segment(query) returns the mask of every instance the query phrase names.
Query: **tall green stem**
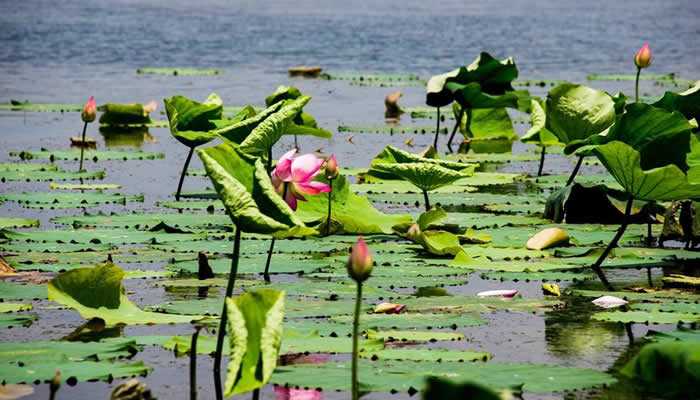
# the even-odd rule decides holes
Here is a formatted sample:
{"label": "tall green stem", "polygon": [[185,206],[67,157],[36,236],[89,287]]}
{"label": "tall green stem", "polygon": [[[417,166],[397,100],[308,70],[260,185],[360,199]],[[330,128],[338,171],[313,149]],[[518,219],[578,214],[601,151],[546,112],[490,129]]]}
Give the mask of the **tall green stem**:
{"label": "tall green stem", "polygon": [[197,350],[196,348],[198,336],[202,326],[195,326],[195,333],[192,335],[190,351],[190,400],[196,400],[197,398],[196,368],[197,362]]}
{"label": "tall green stem", "polygon": [[83,160],[85,144],[85,140],[86,130],[88,123],[89,122],[85,122],[82,134],[81,151],[79,168],[79,172],[82,171],[83,167]]}
{"label": "tall green stem", "polygon": [[639,81],[641,70],[642,69],[638,67],[635,83],[635,102],[639,103]]}
{"label": "tall green stem", "polygon": [[438,137],[440,128],[440,107],[437,107],[437,115],[436,130],[434,140],[433,147],[437,150]]}
{"label": "tall green stem", "polygon": [[357,281],[357,291],[355,307],[355,311],[353,325],[352,370],[352,380],[351,384],[352,392],[352,400],[359,400],[358,364],[359,340],[359,319],[361,310],[362,294],[362,283]]}
{"label": "tall green stem", "polygon": [[572,184],[582,164],[584,158],[583,154],[579,156],[579,159],[575,167],[567,181],[566,186],[568,186]]}
{"label": "tall green stem", "polygon": [[537,177],[538,175],[538,177],[542,175],[543,167],[545,159],[546,151],[546,147],[542,146],[541,149],[541,154]]}
{"label": "tall green stem", "polygon": [[[226,332],[227,317],[225,300],[222,310],[218,333],[214,364],[214,374],[216,397],[217,400],[223,400],[223,394],[221,382],[221,362],[223,350],[224,339]],[[227,298],[232,296],[233,290],[235,283],[238,267],[240,250],[241,230],[239,225],[235,224],[236,231],[235,233],[231,269],[229,274],[229,278],[226,290],[225,298]]]}
{"label": "tall green stem", "polygon": [[332,192],[332,188],[333,179],[329,179],[329,186],[331,189],[328,193],[328,213],[326,231],[326,236],[330,236],[331,213],[332,197],[331,198]]}
{"label": "tall green stem", "polygon": [[457,119],[457,120],[447,144],[448,148],[450,152],[453,152],[451,145],[452,142],[457,130],[461,124],[462,119],[465,113],[465,109],[466,108],[462,107]]}
{"label": "tall green stem", "polygon": [[619,240],[624,233],[629,223],[629,219],[633,202],[633,197],[630,197],[626,206],[624,219],[622,224],[618,230],[615,236],[595,263],[591,267],[596,273],[608,291],[613,291],[613,287],[608,281],[600,267],[610,253],[613,248],[616,247]]}
{"label": "tall green stem", "polygon": [[[274,237],[271,239],[271,243],[266,261],[264,272],[263,274],[265,282],[269,283],[271,282],[269,273],[269,269],[272,255],[274,250],[275,242],[276,239]],[[284,182],[282,197],[284,199],[286,195],[288,188],[289,182]]]}
{"label": "tall green stem", "polygon": [[181,175],[176,193],[175,197],[177,202],[178,200],[179,202],[181,191],[185,176],[187,171],[195,148],[191,147],[185,162]]}
{"label": "tall green stem", "polygon": [[430,209],[430,204],[429,197],[427,191],[428,190],[423,190],[424,199],[426,211],[429,211]]}

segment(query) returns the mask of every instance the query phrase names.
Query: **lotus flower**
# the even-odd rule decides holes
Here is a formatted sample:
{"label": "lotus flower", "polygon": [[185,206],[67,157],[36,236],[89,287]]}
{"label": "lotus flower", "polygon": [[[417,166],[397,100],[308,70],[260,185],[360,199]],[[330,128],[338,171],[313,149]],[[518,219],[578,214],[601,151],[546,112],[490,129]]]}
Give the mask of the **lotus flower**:
{"label": "lotus flower", "polygon": [[596,299],[591,302],[599,307],[606,308],[614,308],[622,306],[627,304],[627,301],[613,296],[607,295]]}
{"label": "lotus flower", "polygon": [[373,266],[373,258],[362,236],[359,238],[352,250],[346,266],[350,277],[359,283],[363,282],[370,276]]}
{"label": "lotus flower", "polygon": [[517,294],[519,290],[494,290],[481,292],[476,295],[479,297],[498,297],[500,296],[506,298],[511,298]]}
{"label": "lotus flower", "polygon": [[87,123],[92,122],[96,119],[96,115],[97,109],[95,101],[92,95],[89,100],[85,105],[81,113],[81,117],[83,121]]}
{"label": "lotus flower", "polygon": [[323,393],[314,389],[299,389],[291,388],[280,386],[275,386],[275,392],[277,400],[321,400],[323,397]]}
{"label": "lotus flower", "polygon": [[648,43],[639,49],[634,58],[635,64],[640,69],[644,68],[648,68],[652,62],[652,58],[650,49]]}
{"label": "lotus flower", "polygon": [[337,178],[337,177],[339,173],[339,169],[337,161],[334,155],[331,155],[327,162],[326,161],[325,171],[325,175],[327,179],[331,180]]}
{"label": "lotus flower", "polygon": [[279,160],[271,175],[272,182],[278,194],[282,195],[292,210],[297,210],[297,200],[306,201],[302,194],[312,195],[316,195],[322,192],[330,192],[331,188],[326,184],[319,182],[313,182],[312,179],[318,174],[323,163],[323,160],[310,153],[295,158],[297,150],[293,149],[282,156]]}

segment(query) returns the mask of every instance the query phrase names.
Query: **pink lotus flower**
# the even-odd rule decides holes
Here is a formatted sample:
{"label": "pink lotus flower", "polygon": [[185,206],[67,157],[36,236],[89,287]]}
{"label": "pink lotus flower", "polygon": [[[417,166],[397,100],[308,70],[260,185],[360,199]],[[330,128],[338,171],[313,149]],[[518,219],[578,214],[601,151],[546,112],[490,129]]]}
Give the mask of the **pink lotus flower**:
{"label": "pink lotus flower", "polygon": [[652,58],[650,49],[648,43],[639,49],[634,58],[635,64],[638,68],[646,68],[650,66],[652,62]]}
{"label": "pink lotus flower", "polygon": [[323,397],[323,393],[314,389],[300,389],[290,388],[282,386],[276,386],[274,388],[277,400],[321,400]]}
{"label": "pink lotus flower", "polygon": [[96,119],[96,115],[97,109],[95,101],[93,95],[86,104],[85,102],[84,108],[81,113],[81,117],[83,121],[87,123],[92,122]]}
{"label": "pink lotus flower", "polygon": [[328,180],[334,179],[339,175],[339,169],[337,161],[334,155],[334,154],[330,156],[330,157],[326,163],[325,170],[325,175]]}
{"label": "pink lotus flower", "polygon": [[313,182],[312,179],[318,174],[323,163],[323,160],[310,153],[295,158],[297,150],[293,149],[285,154],[281,157],[272,173],[271,178],[273,184],[278,194],[283,195],[285,200],[292,210],[297,210],[297,200],[306,201],[302,194],[312,195],[316,195],[323,192],[330,192],[331,188],[326,184],[319,182]]}
{"label": "pink lotus flower", "polygon": [[360,237],[353,247],[351,254],[346,265],[346,267],[351,278],[358,282],[363,282],[370,276],[373,266],[373,259],[368,247],[365,243],[363,237]]}
{"label": "pink lotus flower", "polygon": [[494,290],[481,292],[476,295],[479,297],[498,297],[511,298],[515,296],[518,292],[518,290]]}

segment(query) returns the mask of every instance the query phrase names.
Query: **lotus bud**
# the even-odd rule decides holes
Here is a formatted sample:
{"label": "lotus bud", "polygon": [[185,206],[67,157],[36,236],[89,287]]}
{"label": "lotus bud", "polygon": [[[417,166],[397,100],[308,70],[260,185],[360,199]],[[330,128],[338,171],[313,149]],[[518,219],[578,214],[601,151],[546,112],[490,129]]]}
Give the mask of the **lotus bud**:
{"label": "lotus bud", "polygon": [[97,116],[97,106],[95,103],[95,97],[90,95],[90,100],[83,106],[83,110],[80,114],[80,118],[82,118],[84,122],[90,122],[94,121]]}
{"label": "lotus bud", "polygon": [[61,383],[61,371],[57,371],[54,376],[50,384],[50,389],[52,392],[56,392],[60,387]]}
{"label": "lotus bud", "polygon": [[648,68],[652,62],[652,58],[650,49],[648,43],[643,45],[636,54],[634,59],[635,65],[639,68]]}
{"label": "lotus bud", "polygon": [[329,159],[327,160],[325,168],[325,175],[328,180],[334,179],[339,175],[339,170],[338,165],[336,159],[334,155],[331,155]]}
{"label": "lotus bud", "polygon": [[373,261],[372,256],[362,236],[360,237],[353,248],[350,256],[346,265],[350,277],[359,283],[363,282],[370,276],[373,266]]}
{"label": "lotus bud", "polygon": [[390,303],[380,303],[375,307],[374,312],[375,313],[380,313],[391,314],[400,313],[405,307],[405,305]]}

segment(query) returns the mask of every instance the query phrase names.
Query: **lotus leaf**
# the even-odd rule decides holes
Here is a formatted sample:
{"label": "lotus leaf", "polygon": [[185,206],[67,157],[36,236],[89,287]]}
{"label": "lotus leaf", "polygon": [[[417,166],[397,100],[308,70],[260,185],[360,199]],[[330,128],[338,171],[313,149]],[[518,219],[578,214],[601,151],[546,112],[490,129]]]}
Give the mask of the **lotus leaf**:
{"label": "lotus leaf", "polygon": [[241,142],[240,146],[243,151],[253,154],[267,154],[282,135],[287,134],[287,129],[295,117],[300,113],[302,108],[311,100],[311,97],[305,95],[295,100],[286,102],[283,107],[273,114],[268,117],[252,130],[250,134]]}
{"label": "lotus leaf", "polygon": [[393,175],[395,177],[401,179],[405,179],[423,191],[430,191],[455,182],[462,178],[469,177],[471,174],[446,168],[436,163],[424,162],[411,162],[409,163],[382,163],[372,165],[369,174]]}
{"label": "lotus leaf", "polygon": [[698,394],[700,379],[700,341],[679,341],[648,344],[643,347],[637,356],[627,363],[620,372],[626,376],[652,386],[658,391],[670,394],[680,392],[688,392],[691,398]]}
{"label": "lotus leaf", "polygon": [[696,81],[691,88],[681,93],[667,92],[664,94],[663,98],[653,104],[653,106],[663,108],[669,111],[678,111],[684,115],[688,120],[695,119],[696,121],[700,121],[700,81]]}
{"label": "lotus leaf", "polygon": [[615,122],[615,116],[614,103],[609,94],[585,86],[566,83],[558,86],[549,91],[546,103],[546,119],[545,128],[555,135],[562,143],[567,144],[575,140],[582,140],[588,137],[602,132]]}
{"label": "lotus leaf", "polygon": [[270,378],[276,366],[281,342],[285,293],[268,289],[262,289],[239,296],[235,299],[226,298],[226,311],[228,315],[228,323],[231,355],[228,365],[227,376],[224,385],[226,397],[247,392],[264,386]]}
{"label": "lotus leaf", "polygon": [[217,127],[210,121],[221,119],[223,111],[221,98],[213,93],[202,103],[194,101],[179,95],[176,95],[169,99],[164,99],[166,113],[168,117],[171,134],[179,141],[188,147],[196,147],[206,143],[216,138],[216,134],[211,131]]}
{"label": "lotus leaf", "polygon": [[[103,151],[101,150],[84,150],[84,160],[100,161],[121,160],[125,161],[130,160],[148,160],[161,159],[165,158],[165,153],[160,153],[137,151],[107,150]],[[39,151],[10,152],[10,155],[19,157],[24,160],[39,159],[44,159],[52,161],[57,160],[66,160],[79,161],[81,151],[75,150],[51,150],[43,149]],[[45,170],[52,170],[52,168],[47,164]]]}
{"label": "lotus leaf", "polygon": [[74,309],[80,313],[85,319],[98,318],[104,320],[106,325],[127,324],[157,324],[186,323],[203,317],[194,315],[188,316],[166,314],[143,311],[128,299],[122,280],[124,276],[124,271],[110,262],[93,267],[79,268],[60,274],[50,281],[48,285],[48,299]]}
{"label": "lotus leaf", "polygon": [[700,198],[700,183],[691,183],[685,173],[675,165],[671,164],[644,171],[641,164],[641,154],[631,146],[619,141],[613,141],[593,149],[594,154],[598,157],[606,168],[624,188],[630,196],[640,200],[656,200],[661,201]]}

